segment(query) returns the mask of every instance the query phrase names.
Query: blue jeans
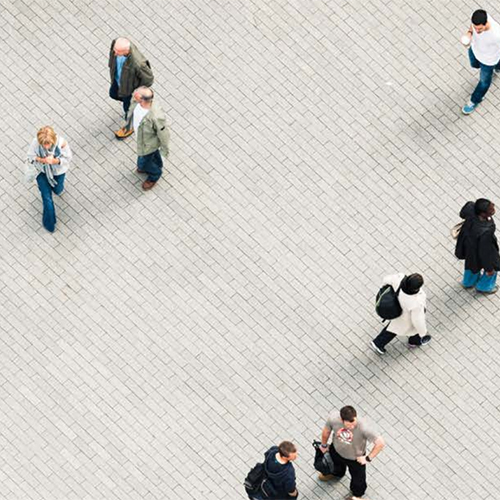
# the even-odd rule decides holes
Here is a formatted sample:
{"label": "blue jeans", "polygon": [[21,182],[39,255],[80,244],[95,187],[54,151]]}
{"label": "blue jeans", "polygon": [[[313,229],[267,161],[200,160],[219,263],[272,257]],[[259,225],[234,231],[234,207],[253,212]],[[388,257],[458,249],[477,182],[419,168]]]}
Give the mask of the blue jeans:
{"label": "blue jeans", "polygon": [[484,292],[489,292],[493,290],[496,284],[497,272],[490,276],[489,276],[484,272],[473,273],[472,271],[465,269],[462,284],[466,288],[471,288],[475,286],[477,291]]}
{"label": "blue jeans", "polygon": [[54,177],[56,183],[55,187],[51,187],[44,173],[40,173],[36,179],[42,197],[43,207],[43,225],[49,232],[53,232],[55,229],[56,220],[55,209],[52,197],[52,192],[59,196],[63,192],[64,188],[65,173]]}
{"label": "blue jeans", "polygon": [[152,182],[156,182],[161,177],[163,164],[161,155],[159,150],[157,150],[150,154],[143,156],[139,156],[137,160],[137,169],[148,174],[147,180]]}
{"label": "blue jeans", "polygon": [[472,48],[469,48],[469,55],[470,63],[473,68],[480,69],[480,75],[479,82],[471,96],[471,102],[475,104],[479,104],[482,100],[487,92],[491,84],[493,76],[494,69],[500,69],[500,62],[495,66],[489,66],[479,62],[475,56],[473,52]]}

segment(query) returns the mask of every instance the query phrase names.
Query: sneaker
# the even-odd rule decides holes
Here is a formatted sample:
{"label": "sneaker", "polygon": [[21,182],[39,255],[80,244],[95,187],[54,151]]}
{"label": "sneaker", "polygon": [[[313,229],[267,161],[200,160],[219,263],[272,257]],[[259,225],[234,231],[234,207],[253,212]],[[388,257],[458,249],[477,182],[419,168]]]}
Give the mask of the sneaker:
{"label": "sneaker", "polygon": [[487,291],[477,290],[478,293],[485,294],[495,294],[498,290],[498,286],[496,286],[491,290]]}
{"label": "sneaker", "polygon": [[370,345],[371,345],[372,349],[379,354],[382,355],[386,353],[386,349],[385,348],[381,348],[376,345],[374,341],[372,341]]}
{"label": "sneaker", "polygon": [[432,339],[431,335],[425,335],[422,339],[421,345],[423,346],[427,344],[429,344]]}
{"label": "sneaker", "polygon": [[475,104],[470,101],[462,108],[462,110],[463,114],[468,115],[472,113],[476,108],[478,105],[479,104]]}

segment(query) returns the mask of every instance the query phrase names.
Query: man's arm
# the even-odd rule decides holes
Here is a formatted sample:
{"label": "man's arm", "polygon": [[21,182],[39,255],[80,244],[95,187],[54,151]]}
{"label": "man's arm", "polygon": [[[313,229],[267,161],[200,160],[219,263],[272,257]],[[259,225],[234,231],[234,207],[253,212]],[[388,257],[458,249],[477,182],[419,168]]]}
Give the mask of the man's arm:
{"label": "man's arm", "polygon": [[328,441],[330,437],[331,433],[331,429],[327,426],[325,426],[322,431],[321,442],[321,446],[320,448],[323,453],[326,453],[328,450]]}
{"label": "man's arm", "polygon": [[380,436],[374,440],[374,445],[372,449],[366,456],[358,457],[356,458],[357,462],[363,465],[364,465],[368,462],[367,457],[369,458],[369,461],[373,460],[380,452],[385,446],[385,442],[383,438]]}
{"label": "man's arm", "polygon": [[144,61],[140,66],[138,70],[138,76],[137,74],[141,86],[145,86],[148,87],[152,86],[152,85],[154,81],[154,77],[150,66],[148,61]]}
{"label": "man's arm", "polygon": [[164,157],[167,158],[169,154],[169,145],[170,135],[166,124],[166,120],[162,117],[157,119],[156,127],[157,135],[161,146],[160,146]]}

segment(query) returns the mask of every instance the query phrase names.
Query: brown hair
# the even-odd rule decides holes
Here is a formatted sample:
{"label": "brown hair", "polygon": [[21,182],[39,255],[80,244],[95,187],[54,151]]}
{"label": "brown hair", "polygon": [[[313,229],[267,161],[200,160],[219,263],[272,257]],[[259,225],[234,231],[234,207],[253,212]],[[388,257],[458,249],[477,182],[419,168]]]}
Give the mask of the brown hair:
{"label": "brown hair", "polygon": [[296,446],[291,442],[289,441],[284,441],[279,444],[278,449],[280,456],[284,458],[288,458],[291,454],[296,452],[297,450]]}
{"label": "brown hair", "polygon": [[356,417],[357,417],[357,413],[355,409],[351,406],[344,406],[340,411],[340,417],[342,421],[353,422]]}
{"label": "brown hair", "polygon": [[51,145],[55,145],[57,142],[57,136],[53,128],[49,126],[45,126],[41,128],[40,128],[37,134],[37,139],[39,144],[43,146],[46,143],[51,143]]}

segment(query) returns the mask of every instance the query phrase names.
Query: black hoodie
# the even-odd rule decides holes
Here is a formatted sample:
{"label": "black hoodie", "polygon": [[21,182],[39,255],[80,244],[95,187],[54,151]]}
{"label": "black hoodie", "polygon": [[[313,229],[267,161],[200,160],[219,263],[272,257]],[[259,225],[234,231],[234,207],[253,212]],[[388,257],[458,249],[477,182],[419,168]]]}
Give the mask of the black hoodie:
{"label": "black hoodie", "polygon": [[486,271],[500,271],[500,260],[498,243],[495,234],[495,224],[493,219],[482,220],[474,214],[474,202],[469,202],[461,209],[460,216],[466,220],[458,236],[455,254],[459,259],[465,259],[465,269],[477,273],[483,269]]}
{"label": "black hoodie", "polygon": [[276,460],[276,455],[278,452],[278,447],[274,446],[265,453],[265,466],[269,480],[279,496],[272,497],[276,499],[282,499],[291,498],[287,495],[296,489],[296,480],[295,471],[292,463],[290,462],[282,464]]}

